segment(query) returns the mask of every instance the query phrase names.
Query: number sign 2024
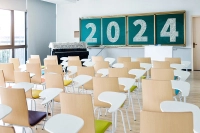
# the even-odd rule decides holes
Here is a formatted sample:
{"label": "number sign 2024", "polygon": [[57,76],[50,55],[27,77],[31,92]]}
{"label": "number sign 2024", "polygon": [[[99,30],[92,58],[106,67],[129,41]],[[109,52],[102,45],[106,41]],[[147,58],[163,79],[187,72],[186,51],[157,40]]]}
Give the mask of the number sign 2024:
{"label": "number sign 2024", "polygon": [[[184,16],[184,11],[183,13],[175,14],[163,14],[140,16],[115,17],[111,18],[88,19],[81,19],[80,22],[80,27],[81,41],[86,41],[90,46],[109,45],[125,45],[127,44],[132,46],[135,45],[150,45],[159,44],[172,45],[174,44],[179,45],[183,45],[185,42],[185,32],[184,28],[185,23]],[[128,32],[125,31],[127,30]]]}

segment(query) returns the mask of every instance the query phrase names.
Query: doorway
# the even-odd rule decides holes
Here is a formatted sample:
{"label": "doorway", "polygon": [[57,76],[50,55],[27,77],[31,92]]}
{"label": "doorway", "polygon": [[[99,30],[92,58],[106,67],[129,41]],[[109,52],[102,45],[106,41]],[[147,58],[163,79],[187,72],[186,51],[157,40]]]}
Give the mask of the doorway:
{"label": "doorway", "polygon": [[200,71],[200,16],[198,17],[192,17],[192,25],[193,25],[192,29],[193,39],[192,37],[193,41],[192,43],[193,47],[193,70],[196,71]]}

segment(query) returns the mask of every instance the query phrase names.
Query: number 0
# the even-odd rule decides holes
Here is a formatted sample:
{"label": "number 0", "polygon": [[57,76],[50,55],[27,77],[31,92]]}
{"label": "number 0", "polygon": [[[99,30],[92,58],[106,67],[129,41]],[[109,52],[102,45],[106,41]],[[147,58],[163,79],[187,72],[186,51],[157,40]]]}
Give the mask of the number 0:
{"label": "number 0", "polygon": [[[114,43],[119,39],[120,33],[120,29],[118,23],[114,21],[113,21],[109,23],[107,27],[107,37],[110,42]],[[111,34],[111,29],[114,25],[115,30],[115,34],[113,38]]]}

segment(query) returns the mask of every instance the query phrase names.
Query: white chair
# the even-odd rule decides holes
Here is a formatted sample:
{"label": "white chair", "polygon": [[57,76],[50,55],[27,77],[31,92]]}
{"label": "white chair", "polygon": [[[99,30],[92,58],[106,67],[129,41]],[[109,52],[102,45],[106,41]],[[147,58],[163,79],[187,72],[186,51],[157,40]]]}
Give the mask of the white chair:
{"label": "white chair", "polygon": [[68,67],[68,62],[63,61],[61,64],[64,71],[65,73],[66,71],[66,67]]}
{"label": "white chair", "polygon": [[7,115],[11,113],[12,109],[12,108],[6,105],[2,104],[0,104],[0,120],[7,116]]}
{"label": "white chair", "polygon": [[95,65],[95,62],[87,62],[87,61],[82,64],[87,67],[91,67]]}
{"label": "white chair", "polygon": [[174,76],[178,76],[179,78],[179,80],[183,81],[188,80],[186,79],[190,76],[190,72],[177,70],[174,70]]}
{"label": "white chair", "polygon": [[115,62],[115,58],[108,58],[108,57],[104,59],[104,61],[108,61],[110,66],[113,66],[111,65]]}
{"label": "white chair", "polygon": [[170,64],[171,69],[172,68],[176,68],[174,69],[179,70],[181,71],[185,66],[182,64]]}
{"label": "white chair", "polygon": [[134,75],[135,75],[135,79],[139,80],[138,81],[138,88],[142,88],[140,86],[141,81],[140,83],[141,79],[141,78],[146,72],[146,70],[138,69],[131,69],[131,71],[130,69],[128,73]]}
{"label": "white chair", "polygon": [[116,63],[111,66],[114,68],[123,68],[124,66],[124,64],[122,63]]}
{"label": "white chair", "polygon": [[73,79],[73,85],[72,83],[73,86],[73,91],[74,89],[74,88],[78,88],[78,92],[79,92],[79,88],[82,87],[83,91],[84,91],[83,85],[91,80],[92,80],[92,76],[86,75],[79,75],[74,78]]}
{"label": "white chair", "polygon": [[160,103],[160,108],[162,112],[192,112],[193,114],[193,119],[194,133],[200,133],[200,125],[199,127],[200,119],[200,111],[199,107],[193,104],[186,103],[174,101],[165,101]]}
{"label": "white chair", "polygon": [[172,87],[173,89],[177,89],[177,90],[181,91],[181,95],[184,99],[184,102],[186,102],[186,97],[189,96],[190,88],[190,84],[187,82],[183,81],[171,80]]}
{"label": "white chair", "polygon": [[67,71],[71,73],[68,74],[68,76],[74,76],[77,72],[77,66],[69,66],[68,68],[67,66]]}
{"label": "white chair", "polygon": [[106,68],[102,68],[104,69],[100,69],[96,72],[99,74],[102,74],[101,78],[102,77],[106,77],[109,73],[108,69]]}
{"label": "white chair", "polygon": [[121,105],[125,102],[126,98],[126,95],[121,93],[116,92],[112,92],[106,91],[107,92],[103,92],[98,96],[98,100],[102,101],[103,102],[109,103],[111,106],[108,110],[109,113],[112,113],[112,133],[114,133],[116,129],[117,124],[116,126],[117,117],[115,117],[115,115],[117,116],[117,111],[120,111],[122,118],[122,120],[124,128],[124,133],[126,133],[126,129],[123,115],[122,111],[120,109]]}
{"label": "white chair", "polygon": [[44,129],[49,132],[52,133],[76,133],[83,127],[84,123],[83,119],[80,118],[76,116],[68,114],[58,114],[54,116],[49,119],[45,124]]}
{"label": "white chair", "polygon": [[190,61],[181,61],[181,64],[184,65],[185,70],[191,63]]}
{"label": "white chair", "polygon": [[62,57],[59,59],[64,61],[64,62],[68,61],[68,57]]}
{"label": "white chair", "polygon": [[81,59],[82,62],[90,62],[92,60],[90,59]]}
{"label": "white chair", "polygon": [[[132,97],[131,98],[130,91],[131,87],[135,84],[135,79],[129,78],[118,78],[118,80],[119,84],[125,86],[124,91],[128,91],[128,108],[131,104],[132,108],[132,110],[134,118],[135,121],[136,119],[136,117],[134,109]],[[138,102],[140,107],[140,102],[138,97]]]}
{"label": "white chair", "polygon": [[147,79],[149,79],[149,71],[152,67],[152,64],[146,63],[140,63],[140,67],[145,69],[147,72]]}

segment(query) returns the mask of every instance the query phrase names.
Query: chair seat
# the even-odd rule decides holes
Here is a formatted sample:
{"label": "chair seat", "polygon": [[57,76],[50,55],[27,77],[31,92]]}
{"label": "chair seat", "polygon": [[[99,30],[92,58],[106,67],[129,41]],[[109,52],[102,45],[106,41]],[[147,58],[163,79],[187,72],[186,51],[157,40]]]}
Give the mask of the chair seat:
{"label": "chair seat", "polygon": [[36,99],[40,97],[39,94],[43,91],[41,90],[37,90],[33,89],[32,92],[32,96],[35,100]]}
{"label": "chair seat", "polygon": [[112,122],[101,120],[95,120],[95,133],[104,133],[107,129],[112,123]]}
{"label": "chair seat", "polygon": [[72,83],[72,80],[64,80],[64,86],[66,86]]}
{"label": "chair seat", "polygon": [[132,92],[138,87],[134,85],[130,88],[130,92]]}
{"label": "chair seat", "polygon": [[41,66],[41,69],[45,69],[45,66]]}
{"label": "chair seat", "polygon": [[32,126],[36,125],[38,123],[46,117],[46,112],[32,111],[29,110],[28,112],[29,114],[29,124]]}
{"label": "chair seat", "polygon": [[146,76],[142,76],[141,79],[146,79]]}
{"label": "chair seat", "polygon": [[45,82],[45,78],[41,78],[41,82],[44,83]]}

